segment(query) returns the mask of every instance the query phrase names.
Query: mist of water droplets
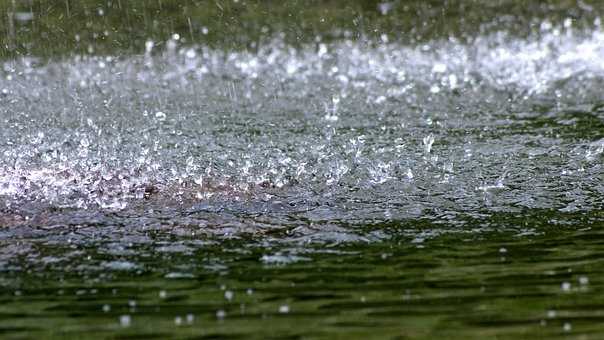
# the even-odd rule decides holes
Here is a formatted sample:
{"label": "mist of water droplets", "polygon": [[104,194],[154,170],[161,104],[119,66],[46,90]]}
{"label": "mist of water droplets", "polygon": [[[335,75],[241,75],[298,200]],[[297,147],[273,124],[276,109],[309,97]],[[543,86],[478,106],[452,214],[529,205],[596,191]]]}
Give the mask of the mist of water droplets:
{"label": "mist of water droplets", "polygon": [[[601,208],[602,186],[602,134],[595,129],[578,129],[577,125],[603,121],[604,34],[597,23],[591,31],[575,32],[570,25],[558,28],[544,21],[540,35],[518,39],[503,32],[481,36],[466,44],[452,39],[414,46],[393,43],[367,44],[357,41],[345,41],[294,48],[277,39],[253,51],[230,52],[199,46],[180,46],[176,40],[169,40],[161,52],[149,41],[144,56],[74,56],[65,60],[44,62],[30,58],[5,61],[0,72],[0,198],[6,214],[38,209],[82,209],[94,211],[144,211],[153,202],[160,207],[172,207],[175,217],[193,211],[233,211],[254,216],[265,216],[269,224],[289,224],[292,218],[305,227],[308,221],[338,221],[350,224],[423,218],[453,220],[458,216],[536,208],[577,211]],[[224,218],[225,228],[235,220]]]}

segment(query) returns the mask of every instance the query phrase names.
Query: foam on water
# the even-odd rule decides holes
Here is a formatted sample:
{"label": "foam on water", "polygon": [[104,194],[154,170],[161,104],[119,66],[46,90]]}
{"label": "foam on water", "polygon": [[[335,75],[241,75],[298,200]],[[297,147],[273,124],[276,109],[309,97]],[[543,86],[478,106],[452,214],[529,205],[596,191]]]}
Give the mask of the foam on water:
{"label": "foam on water", "polygon": [[0,197],[3,211],[0,220],[6,225],[66,225],[95,223],[143,228],[169,224],[194,232],[233,235],[285,228],[289,233],[276,238],[333,241],[380,239],[384,234],[362,232],[353,227],[381,222],[426,219],[454,226],[464,225],[464,218],[534,208],[584,212],[602,207],[603,184],[602,149],[604,58],[604,32],[597,21],[591,31],[574,31],[571,22],[559,28],[545,21],[536,35],[520,39],[504,32],[486,35],[464,43],[451,39],[414,46],[391,43],[374,44],[345,41],[294,48],[277,39],[253,51],[227,52],[203,47],[179,46],[176,40],[167,41],[165,51],[154,51],[151,41],[144,56],[84,56],[43,63],[31,58],[4,62],[0,80]]}

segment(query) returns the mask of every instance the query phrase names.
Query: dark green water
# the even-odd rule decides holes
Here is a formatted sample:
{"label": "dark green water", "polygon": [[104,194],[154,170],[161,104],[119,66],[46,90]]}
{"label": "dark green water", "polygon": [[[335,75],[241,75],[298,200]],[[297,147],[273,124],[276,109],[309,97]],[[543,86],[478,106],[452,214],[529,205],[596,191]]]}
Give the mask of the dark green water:
{"label": "dark green water", "polygon": [[600,23],[604,7],[596,1],[430,1],[355,2],[157,1],[14,1],[0,4],[0,58],[0,338],[150,338],[435,339],[604,338],[604,284],[604,32]]}
{"label": "dark green water", "polygon": [[[35,265],[13,261],[18,270],[3,273],[4,286],[13,288],[2,292],[1,327],[4,337],[85,337],[200,338],[541,338],[559,337],[598,338],[601,334],[604,314],[602,259],[604,248],[601,228],[602,215],[560,215],[545,211],[529,215],[500,215],[495,223],[516,224],[543,224],[534,235],[506,232],[442,236],[418,246],[403,236],[387,242],[356,243],[337,246],[295,245],[284,247],[268,246],[261,241],[223,240],[203,243],[191,238],[153,236],[153,242],[132,245],[120,255],[108,254],[107,245],[101,242],[79,246],[60,246],[34,243],[37,252],[62,260]],[[102,263],[126,260],[135,261],[139,268],[119,270]],[[393,229],[421,227],[416,225],[388,225]],[[172,250],[153,249],[158,243]],[[579,229],[568,224],[582,225]]]}

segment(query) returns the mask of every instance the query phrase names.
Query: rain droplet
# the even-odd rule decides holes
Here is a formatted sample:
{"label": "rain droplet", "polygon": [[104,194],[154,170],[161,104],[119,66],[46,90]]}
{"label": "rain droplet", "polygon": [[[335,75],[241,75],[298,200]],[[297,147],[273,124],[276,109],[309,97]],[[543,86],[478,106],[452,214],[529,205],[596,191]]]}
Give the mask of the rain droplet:
{"label": "rain droplet", "polygon": [[121,315],[119,319],[121,327],[129,327],[131,324],[131,319],[130,315]]}
{"label": "rain droplet", "polygon": [[447,67],[445,64],[441,63],[435,63],[432,69],[433,74],[434,73],[442,73],[446,72],[447,68]]}
{"label": "rain droplet", "polygon": [[147,40],[145,43],[145,52],[148,54],[150,54],[154,46],[154,42],[150,40]]}
{"label": "rain droplet", "polygon": [[166,114],[164,113],[165,112],[159,111],[155,113],[155,118],[156,118],[160,121],[164,121],[166,118]]}
{"label": "rain droplet", "polygon": [[430,88],[430,92],[434,94],[439,93],[440,91],[440,87],[437,85],[432,85]]}
{"label": "rain droplet", "polygon": [[561,285],[561,289],[566,292],[570,291],[571,287],[571,283],[569,282],[563,282]]}
{"label": "rain droplet", "polygon": [[430,153],[432,148],[432,146],[435,140],[433,135],[431,134],[423,138],[423,142],[424,148],[425,153]]}
{"label": "rain droplet", "polygon": [[566,332],[570,332],[572,330],[572,326],[571,323],[567,322],[566,321],[563,325],[563,330]]}

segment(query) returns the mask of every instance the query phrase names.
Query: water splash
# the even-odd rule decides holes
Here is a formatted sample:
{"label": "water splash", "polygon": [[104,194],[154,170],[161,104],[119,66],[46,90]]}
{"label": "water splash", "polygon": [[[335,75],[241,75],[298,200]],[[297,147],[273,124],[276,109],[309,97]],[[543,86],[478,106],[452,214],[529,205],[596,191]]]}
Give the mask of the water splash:
{"label": "water splash", "polygon": [[[556,27],[544,21],[540,34],[519,39],[502,32],[477,37],[470,42],[436,41],[416,46],[385,42],[377,45],[346,41],[294,48],[277,39],[251,51],[229,52],[203,47],[180,46],[179,37],[173,36],[161,52],[154,51],[156,43],[147,41],[145,55],[124,57],[98,56],[76,56],[68,60],[43,63],[33,58],[5,61],[1,70],[0,186],[3,220],[24,224],[26,217],[42,216],[51,221],[56,209],[80,209],[148,218],[156,224],[162,219],[144,211],[168,211],[174,220],[187,220],[198,229],[214,218],[220,234],[231,235],[272,225],[285,226],[334,221],[350,224],[444,216],[471,216],[529,208],[593,210],[600,206],[602,141],[595,128],[578,131],[573,127],[602,122],[600,85],[604,78],[604,34],[599,27],[581,33],[568,26]],[[330,234],[325,226],[322,237],[372,238],[345,228]],[[246,226],[238,224],[236,215],[256,219]],[[190,215],[218,211],[222,218]],[[503,183],[501,172],[502,163],[510,170]],[[310,226],[303,234],[316,235]]]}

